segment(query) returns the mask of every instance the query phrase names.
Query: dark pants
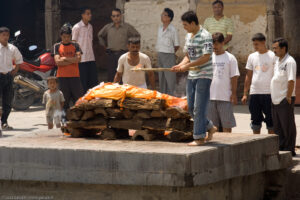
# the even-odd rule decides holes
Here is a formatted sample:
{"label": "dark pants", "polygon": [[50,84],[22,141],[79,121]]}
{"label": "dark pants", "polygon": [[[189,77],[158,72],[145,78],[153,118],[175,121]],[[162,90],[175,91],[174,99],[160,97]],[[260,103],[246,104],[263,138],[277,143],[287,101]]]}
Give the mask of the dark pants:
{"label": "dark pants", "polygon": [[113,82],[115,74],[116,74],[116,70],[118,66],[118,61],[121,55],[122,55],[127,52],[122,50],[120,51],[114,51],[108,50],[106,51],[108,58],[108,64],[107,68],[108,72],[107,81],[109,82]]}
{"label": "dark pants", "polygon": [[79,98],[83,96],[83,90],[80,78],[78,77],[60,77],[58,78],[59,82],[59,87],[63,94],[65,99],[64,106],[64,110],[66,111],[69,107],[69,105],[71,101],[75,104],[75,103]]}
{"label": "dark pants", "polygon": [[251,127],[254,131],[258,131],[260,130],[262,126],[262,122],[265,122],[268,130],[273,130],[273,124],[271,107],[272,103],[270,94],[252,94],[254,95],[250,95],[249,106],[249,110],[251,114],[251,118],[252,122],[251,123]]}
{"label": "dark pants", "polygon": [[13,96],[14,96],[13,85],[13,77],[10,73],[6,74],[4,74],[0,73],[0,96],[2,96],[2,109],[3,111],[1,119],[2,124],[8,123],[7,122],[7,120],[9,115],[11,111]]}
{"label": "dark pants", "polygon": [[79,63],[80,77],[80,78],[82,85],[84,93],[89,89],[94,87],[94,86],[98,85],[98,76],[97,67],[95,61],[91,61],[89,62],[85,62]]}
{"label": "dark pants", "polygon": [[274,126],[274,131],[279,137],[279,146],[280,150],[285,151],[295,151],[296,133],[296,129],[294,113],[294,107],[295,99],[293,96],[292,101],[290,105],[286,99],[283,100],[277,105],[272,104],[272,111]]}

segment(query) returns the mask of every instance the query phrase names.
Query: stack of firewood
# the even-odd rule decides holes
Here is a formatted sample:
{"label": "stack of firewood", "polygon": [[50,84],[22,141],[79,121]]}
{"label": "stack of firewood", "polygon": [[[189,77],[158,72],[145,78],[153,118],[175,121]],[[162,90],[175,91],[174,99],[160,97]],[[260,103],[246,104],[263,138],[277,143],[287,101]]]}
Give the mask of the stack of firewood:
{"label": "stack of firewood", "polygon": [[165,100],[161,99],[125,98],[124,100],[103,99],[93,99],[75,106],[68,110],[66,128],[63,129],[64,132],[69,132],[74,137],[82,137],[100,134],[101,139],[112,139],[125,138],[129,137],[128,130],[136,130],[134,135],[131,138],[135,140],[152,140],[156,138],[167,138],[173,141],[180,141],[190,139],[192,135],[192,131],[193,123],[190,116],[187,111],[177,107],[167,107]]}

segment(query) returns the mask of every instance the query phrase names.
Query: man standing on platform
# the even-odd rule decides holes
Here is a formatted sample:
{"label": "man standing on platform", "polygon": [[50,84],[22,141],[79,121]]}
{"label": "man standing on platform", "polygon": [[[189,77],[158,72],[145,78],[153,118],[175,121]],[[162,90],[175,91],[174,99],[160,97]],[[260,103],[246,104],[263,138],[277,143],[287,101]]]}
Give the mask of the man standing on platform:
{"label": "man standing on platform", "polygon": [[294,111],[295,98],[295,94],[296,76],[297,65],[293,57],[288,54],[288,43],[284,38],[279,38],[274,41],[272,46],[275,54],[278,58],[276,61],[274,71],[274,75],[271,81],[272,112],[273,119],[274,125],[274,131],[279,137],[279,149],[282,151],[291,151],[292,155],[295,156],[296,130]]}
{"label": "man standing on platform", "polygon": [[[166,7],[161,15],[161,20],[163,24],[159,27],[156,47],[158,58],[158,63],[159,67],[166,68],[170,68],[176,64],[176,59],[175,54],[179,47],[179,40],[177,31],[175,27],[171,23],[173,19],[174,15],[173,11]],[[176,73],[170,72],[164,71],[166,72],[159,72],[159,82],[160,92],[165,93],[170,95],[174,95],[176,84]]]}
{"label": "man standing on platform", "polygon": [[[187,52],[186,55],[180,64],[172,67],[172,70],[176,72],[181,72],[188,71],[192,67],[199,68],[194,71],[189,71],[186,89],[189,113],[193,118],[194,121],[193,134],[194,141],[187,145],[196,146],[204,144],[207,141],[211,140],[214,132],[216,132],[217,128],[213,126],[212,122],[207,119],[207,111],[210,95],[210,87],[213,76],[213,69],[211,56],[213,52],[213,42],[211,34],[201,26],[199,26],[198,18],[195,12],[189,11],[184,13],[181,18],[184,29],[188,32],[186,39],[184,50]],[[208,130],[208,136],[206,139],[206,133]]]}
{"label": "man standing on platform", "polygon": [[130,37],[140,37],[140,35],[134,27],[127,23],[123,22],[122,21],[122,14],[120,9],[116,8],[112,10],[112,13],[111,18],[113,22],[105,26],[99,31],[98,36],[100,45],[102,45],[106,50],[106,51],[108,58],[108,82],[113,82],[116,71],[116,69],[118,65],[118,61],[120,56],[127,52],[127,42]]}
{"label": "man standing on platform", "polygon": [[79,64],[80,77],[82,84],[84,92],[84,93],[89,89],[97,85],[98,83],[98,76],[94,53],[93,50],[93,28],[91,24],[89,23],[91,19],[92,16],[91,9],[87,7],[83,7],[81,11],[81,16],[82,20],[73,27],[72,32],[72,40],[73,40],[79,44],[81,49],[83,53],[81,57],[81,61]]}
{"label": "man standing on platform", "polygon": [[223,12],[224,8],[224,4],[221,0],[217,0],[212,3],[212,4],[214,15],[214,16],[207,18],[204,23],[203,27],[212,34],[216,32],[219,32],[223,34],[225,39],[224,40],[225,46],[224,44],[224,49],[227,50],[229,46],[229,42],[232,40],[233,30],[234,32],[233,22],[231,19],[225,16],[224,16]]}

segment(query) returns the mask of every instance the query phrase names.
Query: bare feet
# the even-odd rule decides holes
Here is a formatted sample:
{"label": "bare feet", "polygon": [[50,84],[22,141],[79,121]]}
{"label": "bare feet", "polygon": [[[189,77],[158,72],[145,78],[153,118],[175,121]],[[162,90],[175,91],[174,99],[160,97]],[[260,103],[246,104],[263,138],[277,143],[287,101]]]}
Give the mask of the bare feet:
{"label": "bare feet", "polygon": [[218,128],[217,130],[217,127],[213,126],[212,128],[208,130],[208,135],[206,139],[206,141],[208,141],[212,140],[213,136],[214,133],[217,132]]}
{"label": "bare feet", "polygon": [[205,144],[205,139],[203,138],[204,139],[195,140],[192,142],[188,143],[188,146],[199,146]]}

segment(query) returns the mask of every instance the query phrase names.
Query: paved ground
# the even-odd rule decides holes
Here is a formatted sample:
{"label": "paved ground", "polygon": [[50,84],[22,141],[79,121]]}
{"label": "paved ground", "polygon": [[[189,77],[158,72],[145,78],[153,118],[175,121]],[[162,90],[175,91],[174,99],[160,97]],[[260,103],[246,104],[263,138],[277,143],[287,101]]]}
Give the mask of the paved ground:
{"label": "paved ground", "polygon": [[[34,105],[29,110],[21,112],[19,111],[12,111],[9,120],[9,124],[14,127],[14,131],[8,131],[4,132],[4,136],[10,136],[17,135],[30,132],[37,132],[43,130],[47,130],[46,120],[44,114],[44,109],[42,105]],[[239,105],[234,108],[235,112],[235,116],[237,121],[237,127],[233,129],[233,133],[250,133],[252,132],[249,126],[250,122],[250,115],[248,111],[248,107]],[[296,107],[295,110],[297,130],[298,130],[297,146],[300,146],[300,107]],[[268,133],[264,126],[262,130],[262,134]]]}

